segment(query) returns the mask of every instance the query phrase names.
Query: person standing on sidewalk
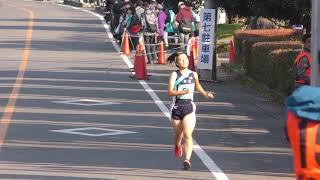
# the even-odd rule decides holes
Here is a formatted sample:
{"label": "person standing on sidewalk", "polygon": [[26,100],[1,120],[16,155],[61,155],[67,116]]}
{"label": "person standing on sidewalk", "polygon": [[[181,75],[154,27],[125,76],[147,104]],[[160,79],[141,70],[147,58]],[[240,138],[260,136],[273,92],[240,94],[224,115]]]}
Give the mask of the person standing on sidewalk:
{"label": "person standing on sidewalk", "polygon": [[304,49],[299,54],[296,58],[296,59],[294,63],[295,83],[295,88],[297,88],[304,85],[310,85],[311,67],[312,60],[311,57],[311,34],[305,34],[302,39],[304,44]]}
{"label": "person standing on sidewalk", "polygon": [[180,45],[180,49],[181,51],[185,51],[186,49],[185,47],[189,40],[190,35],[192,32],[192,24],[193,24],[195,20],[191,9],[190,6],[191,4],[188,2],[182,3],[184,2],[178,2],[179,10],[176,17],[176,21],[179,25],[178,24],[179,36],[178,41]]}
{"label": "person standing on sidewalk", "polygon": [[207,98],[213,99],[214,97],[211,92],[205,92],[202,87],[199,81],[197,73],[189,70],[188,68],[189,62],[188,58],[186,54],[182,52],[177,52],[168,57],[167,62],[172,63],[174,62],[178,69],[177,71],[172,72],[169,79],[168,88],[168,95],[173,97],[173,102],[171,110],[171,121],[174,131],[175,154],[178,158],[182,158],[182,136],[185,142],[184,147],[185,159],[183,163],[184,170],[188,170],[191,166],[190,158],[192,154],[193,148],[193,141],[192,134],[195,127],[196,122],[196,118],[195,113],[196,107],[193,101],[194,89],[196,88],[201,95]]}
{"label": "person standing on sidewalk", "polygon": [[[169,47],[169,44],[172,44],[176,43],[174,38],[173,40],[172,37],[173,36],[175,35],[174,20],[175,22],[175,14],[174,12],[170,7],[169,10],[167,13],[166,23],[165,27],[164,38],[164,42],[166,47]],[[170,40],[167,39],[169,39],[168,36],[170,36]],[[173,47],[172,45],[170,46]]]}
{"label": "person standing on sidewalk", "polygon": [[159,34],[158,38],[159,42],[163,41],[165,26],[165,21],[167,17],[166,13],[163,10],[163,6],[161,4],[157,4],[157,8],[158,12],[157,17],[158,15],[158,20]]}
{"label": "person standing on sidewalk", "polygon": [[136,8],[135,6],[131,6],[130,10],[131,14],[131,19],[130,24],[127,25],[127,28],[130,34],[131,39],[130,37],[132,43],[130,44],[130,48],[131,50],[135,50],[136,47],[139,42],[139,38],[138,33],[140,32],[141,28],[141,24],[139,16],[136,12]]}
{"label": "person standing on sidewalk", "polygon": [[147,64],[152,64],[150,63],[156,64],[158,61],[158,59],[156,51],[156,37],[159,31],[158,25],[158,21],[157,14],[155,11],[150,9],[149,3],[145,2],[144,4],[145,10],[143,14],[141,16],[141,21],[142,31],[144,35],[144,40],[146,48],[147,58],[148,59]]}

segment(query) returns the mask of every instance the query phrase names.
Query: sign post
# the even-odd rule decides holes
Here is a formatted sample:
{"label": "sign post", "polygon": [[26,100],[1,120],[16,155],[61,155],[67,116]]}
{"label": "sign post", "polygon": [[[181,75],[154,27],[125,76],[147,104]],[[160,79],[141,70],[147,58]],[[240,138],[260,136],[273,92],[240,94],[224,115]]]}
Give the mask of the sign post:
{"label": "sign post", "polygon": [[197,68],[199,72],[200,79],[203,80],[213,80],[213,81],[217,80],[216,71],[216,34],[216,27],[217,11],[214,7],[213,1],[211,1],[207,0],[205,3],[205,7],[209,7],[210,8],[202,9],[200,13],[200,14],[199,37],[199,42],[198,47],[199,51],[198,58],[198,64]]}
{"label": "sign post", "polygon": [[320,49],[320,1],[318,0],[312,0],[312,15],[311,20],[312,20],[311,24],[312,30],[311,35],[312,33],[311,42],[311,52],[312,56],[311,73],[311,83],[310,81],[311,86],[316,87],[320,87],[320,76],[319,67],[320,61],[319,57]]}

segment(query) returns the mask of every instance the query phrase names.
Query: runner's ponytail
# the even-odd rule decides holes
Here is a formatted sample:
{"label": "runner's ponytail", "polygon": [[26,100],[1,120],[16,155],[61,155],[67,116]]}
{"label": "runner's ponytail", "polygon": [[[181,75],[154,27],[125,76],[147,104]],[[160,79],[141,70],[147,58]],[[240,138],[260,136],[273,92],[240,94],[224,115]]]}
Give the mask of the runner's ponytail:
{"label": "runner's ponytail", "polygon": [[167,58],[167,62],[171,64],[171,63],[175,62],[175,64],[179,55],[184,54],[184,52],[176,52],[174,53]]}

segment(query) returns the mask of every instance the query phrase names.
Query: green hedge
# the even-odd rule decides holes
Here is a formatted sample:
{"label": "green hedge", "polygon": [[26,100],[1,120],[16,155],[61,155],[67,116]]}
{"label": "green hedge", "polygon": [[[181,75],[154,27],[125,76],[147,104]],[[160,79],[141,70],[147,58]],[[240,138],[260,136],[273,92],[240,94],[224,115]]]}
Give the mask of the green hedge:
{"label": "green hedge", "polygon": [[301,30],[281,29],[273,30],[254,30],[236,31],[234,36],[236,57],[236,63],[242,64],[246,70],[246,74],[261,83],[266,85],[272,89],[282,93],[283,95],[287,95],[292,92],[294,84],[292,70],[294,61],[299,52],[302,48],[302,44],[301,39],[302,35]]}
{"label": "green hedge", "polygon": [[274,80],[276,85],[274,89],[275,89],[285,95],[288,95],[292,93],[294,89],[294,78],[293,69],[294,61],[298,54],[301,50],[285,49],[280,49],[278,50],[272,51],[270,54],[271,59],[274,65],[273,76],[274,76]]}
{"label": "green hedge", "polygon": [[273,41],[281,41],[296,40],[300,40],[301,38],[301,31],[299,30],[283,29],[270,29],[266,30],[239,30],[235,31],[234,38],[236,61],[238,63],[242,63],[246,66],[244,67],[248,70],[253,68],[248,67],[250,63],[251,46],[256,43],[258,42]]}
{"label": "green hedge", "polygon": [[[277,65],[274,61],[274,57],[276,58],[277,56],[272,56],[271,53],[276,50],[288,49],[297,50],[301,50],[303,46],[301,41],[276,41],[272,42],[259,42],[252,45],[251,55],[250,59],[250,63],[248,67],[252,69],[248,70],[250,76],[255,79],[262,82],[267,85],[273,89],[274,89],[278,86],[277,77],[277,76],[271,78],[274,74],[274,70]],[[285,51],[280,55],[285,56],[286,51]],[[291,61],[294,61],[295,57],[292,58]]]}

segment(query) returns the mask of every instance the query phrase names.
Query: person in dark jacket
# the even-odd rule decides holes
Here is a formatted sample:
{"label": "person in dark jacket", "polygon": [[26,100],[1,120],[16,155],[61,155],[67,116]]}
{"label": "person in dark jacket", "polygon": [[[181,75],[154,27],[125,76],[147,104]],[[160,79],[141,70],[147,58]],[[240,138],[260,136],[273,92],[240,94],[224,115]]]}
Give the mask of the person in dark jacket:
{"label": "person in dark jacket", "polygon": [[138,33],[139,33],[141,29],[141,25],[139,16],[136,12],[136,8],[137,7],[133,6],[130,8],[131,14],[131,19],[130,23],[127,27],[128,30],[131,36],[131,38],[132,46],[130,43],[130,46],[131,50],[136,48],[137,45],[139,40]]}
{"label": "person in dark jacket", "polygon": [[142,30],[144,36],[145,48],[146,46],[147,60],[148,58],[147,64],[154,64],[158,63],[158,59],[156,51],[156,37],[159,31],[158,24],[158,20],[156,11],[150,9],[149,3],[146,2],[144,3],[145,11],[141,16],[141,20]]}
{"label": "person in dark jacket", "polygon": [[179,2],[179,10],[176,17],[176,21],[179,25],[178,24],[179,36],[178,41],[180,45],[181,51],[185,51],[186,50],[186,46],[189,40],[190,35],[192,32],[192,22],[193,24],[195,20],[191,9],[189,5],[191,4],[187,3]]}
{"label": "person in dark jacket", "polygon": [[122,12],[121,7],[122,9],[122,4],[117,0],[115,0],[114,3],[112,11],[113,16],[111,24],[111,32],[114,33],[115,31],[115,30],[119,24],[119,20]]}

